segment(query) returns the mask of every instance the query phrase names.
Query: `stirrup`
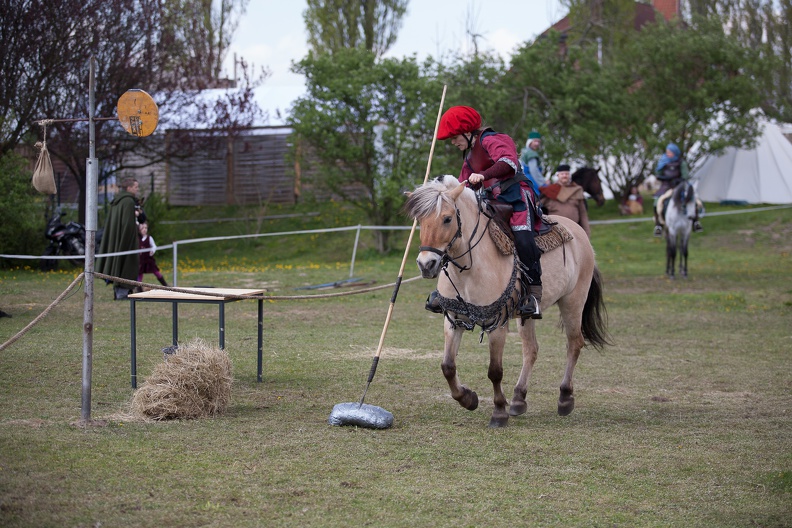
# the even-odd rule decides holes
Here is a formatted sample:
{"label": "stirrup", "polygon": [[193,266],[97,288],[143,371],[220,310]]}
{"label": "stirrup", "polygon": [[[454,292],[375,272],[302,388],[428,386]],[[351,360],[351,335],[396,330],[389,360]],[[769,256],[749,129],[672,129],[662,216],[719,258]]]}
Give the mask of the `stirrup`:
{"label": "stirrup", "polygon": [[703,227],[699,221],[698,220],[693,222],[693,231],[696,232],[703,232]]}
{"label": "stirrup", "polygon": [[524,303],[518,309],[519,314],[523,319],[527,318],[534,319],[542,319],[542,314],[540,308],[540,304],[537,300],[533,294],[529,294]]}
{"label": "stirrup", "polygon": [[663,230],[662,226],[658,225],[655,225],[654,230],[654,236],[657,237],[662,237],[663,231]]}
{"label": "stirrup", "polygon": [[435,291],[431,292],[427,298],[425,306],[425,309],[431,312],[440,314],[444,312],[440,304],[439,297],[440,297],[439,293],[436,289]]}

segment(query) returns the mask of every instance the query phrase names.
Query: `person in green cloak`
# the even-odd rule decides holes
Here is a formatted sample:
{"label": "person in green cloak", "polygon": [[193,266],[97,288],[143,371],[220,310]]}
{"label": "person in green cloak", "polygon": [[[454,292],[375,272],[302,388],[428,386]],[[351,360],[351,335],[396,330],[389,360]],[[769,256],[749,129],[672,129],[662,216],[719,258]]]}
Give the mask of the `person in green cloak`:
{"label": "person in green cloak", "polygon": [[[133,178],[124,178],[120,185],[121,190],[112,200],[102,237],[99,254],[115,253],[139,249],[139,244],[137,218],[139,211],[137,207],[137,194],[139,190],[139,182]],[[138,278],[139,260],[139,254],[128,254],[98,258],[95,269],[99,273],[134,281]],[[125,300],[131,291],[131,286],[115,282],[114,287],[114,300]]]}

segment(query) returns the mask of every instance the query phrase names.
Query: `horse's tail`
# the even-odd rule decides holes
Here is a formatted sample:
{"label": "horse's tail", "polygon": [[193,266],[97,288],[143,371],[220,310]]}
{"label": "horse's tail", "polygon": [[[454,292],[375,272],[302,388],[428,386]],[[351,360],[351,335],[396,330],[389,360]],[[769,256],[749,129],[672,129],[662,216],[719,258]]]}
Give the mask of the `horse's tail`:
{"label": "horse's tail", "polygon": [[601,273],[595,266],[588,294],[584,307],[582,317],[582,334],[587,343],[601,350],[606,345],[612,345],[611,338],[607,330],[607,312],[605,308]]}

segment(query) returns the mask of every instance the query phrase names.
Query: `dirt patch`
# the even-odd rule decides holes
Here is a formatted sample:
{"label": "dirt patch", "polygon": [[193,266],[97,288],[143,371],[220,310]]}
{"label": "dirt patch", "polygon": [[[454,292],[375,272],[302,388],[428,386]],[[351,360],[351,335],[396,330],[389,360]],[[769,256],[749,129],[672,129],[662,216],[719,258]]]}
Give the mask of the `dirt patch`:
{"label": "dirt patch", "polygon": [[48,423],[44,420],[38,419],[20,419],[18,420],[12,420],[4,422],[6,425],[14,427],[28,427],[36,429],[39,429]]}
{"label": "dirt patch", "polygon": [[[415,359],[419,360],[430,359],[442,359],[442,351],[438,350],[434,351],[417,350],[406,348],[384,347],[381,352],[381,357],[386,357],[404,359]],[[373,357],[376,351],[376,347],[366,347],[358,345],[350,345],[350,349],[354,352],[354,357]]]}

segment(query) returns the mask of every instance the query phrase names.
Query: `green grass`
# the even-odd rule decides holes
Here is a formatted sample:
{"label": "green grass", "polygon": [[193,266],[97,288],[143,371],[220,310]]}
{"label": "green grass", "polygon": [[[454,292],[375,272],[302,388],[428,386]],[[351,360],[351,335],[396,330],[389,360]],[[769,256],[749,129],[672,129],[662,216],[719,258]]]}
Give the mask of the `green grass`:
{"label": "green grass", "polygon": [[[227,305],[226,344],[234,366],[233,400],[228,413],[214,419],[160,423],[129,423],[122,418],[133,393],[129,385],[129,306],[112,300],[111,288],[97,284],[92,387],[92,417],[105,425],[77,428],[81,405],[82,343],[82,291],[76,291],[28,334],[0,354],[0,526],[599,526],[700,527],[792,526],[792,371],[789,353],[792,334],[792,209],[705,218],[705,232],[691,239],[690,279],[666,279],[663,241],[652,238],[650,222],[593,226],[592,238],[605,281],[605,295],[614,345],[601,352],[584,350],[575,373],[576,410],[562,419],[555,411],[565,359],[555,308],[538,325],[540,353],[528,391],[529,411],[501,431],[487,428],[493,397],[487,375],[487,349],[473,332],[464,337],[458,360],[459,375],[482,399],[478,409],[469,413],[452,400],[439,367],[443,344],[440,317],[422,310],[431,281],[414,281],[401,287],[377,373],[365,401],[393,412],[394,427],[380,431],[326,425],[333,404],[359,400],[388,309],[392,289],[332,299],[265,303],[264,383],[255,381],[256,305],[247,301]],[[273,241],[180,248],[180,284],[250,287],[265,285],[278,295],[309,294],[293,288],[347,278],[353,234]],[[0,319],[0,341],[4,341],[38,315],[74,279],[74,270],[45,274],[28,269],[0,270],[0,308],[14,316]],[[159,350],[170,343],[170,308],[164,304],[138,305],[138,372],[143,379],[162,358]],[[385,285],[397,277],[403,249],[379,257],[366,235],[357,256],[355,275]],[[180,309],[180,336],[217,339],[216,308],[184,304]],[[319,217],[273,220],[265,232],[358,223],[356,218],[328,208]],[[509,334],[504,364],[508,391],[515,381],[521,361],[518,335]],[[241,225],[192,224],[196,236],[242,233]],[[404,278],[415,276],[415,240]],[[592,219],[615,218],[613,211],[592,209]],[[171,236],[163,225],[155,239],[163,245]],[[226,211],[207,211],[205,218],[233,216]]]}

